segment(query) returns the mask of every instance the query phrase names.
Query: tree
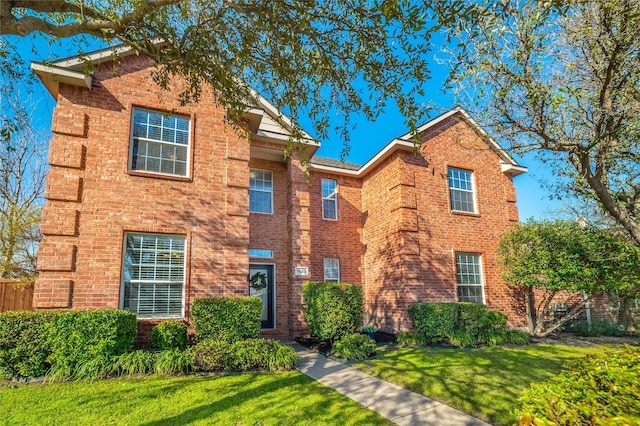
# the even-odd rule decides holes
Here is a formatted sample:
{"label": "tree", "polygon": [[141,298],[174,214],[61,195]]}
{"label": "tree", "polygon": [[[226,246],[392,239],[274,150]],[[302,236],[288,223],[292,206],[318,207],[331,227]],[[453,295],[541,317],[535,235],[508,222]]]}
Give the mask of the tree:
{"label": "tree", "polygon": [[46,159],[46,137],[34,131],[31,125],[31,113],[26,107],[30,103],[14,96],[7,89],[8,85],[3,85],[4,90],[0,92],[0,104],[4,113],[3,120],[9,117],[16,126],[6,144],[0,147],[0,279],[17,279],[29,282],[35,278],[36,274],[37,247],[40,240],[39,226],[47,166]]}
{"label": "tree", "polygon": [[549,317],[551,305],[558,293],[563,291],[575,293],[583,292],[591,296],[601,292],[615,292],[625,295],[637,293],[637,284],[640,280],[640,249],[627,239],[622,238],[614,233],[581,224],[558,220],[556,221],[531,222],[514,226],[511,231],[503,236],[499,250],[504,268],[503,275],[508,284],[521,290],[530,334],[545,336],[555,330],[584,311],[584,303],[579,303],[572,307],[570,314],[560,319]]}
{"label": "tree", "polygon": [[465,41],[464,48],[456,53],[457,66],[452,73],[452,82],[461,94],[472,97],[481,111],[476,116],[494,135],[508,142],[518,153],[535,152],[555,167],[555,174],[564,179],[557,188],[559,197],[571,192],[579,196],[595,199],[614,220],[629,233],[636,245],[640,245],[640,75],[640,40],[637,31],[640,26],[640,0],[573,0],[556,9],[549,2],[530,0],[506,0],[500,3],[492,2],[484,11],[484,19],[473,22],[450,35],[461,37]]}
{"label": "tree", "polygon": [[[3,0],[0,4],[0,35],[26,36],[36,33],[45,34],[54,39],[77,36],[93,37],[109,44],[120,43],[152,58],[158,66],[154,78],[165,89],[173,76],[181,76],[187,83],[181,99],[186,103],[197,100],[205,84],[210,85],[232,118],[255,99],[249,87],[255,87],[280,110],[289,113],[295,122],[302,112],[313,120],[319,137],[326,137],[331,117],[341,117],[343,135],[348,142],[349,115],[360,112],[368,119],[373,119],[390,102],[395,102],[412,129],[423,111],[417,97],[423,94],[423,84],[429,77],[427,53],[431,48],[431,34],[441,26],[461,15],[471,15],[474,7],[464,5],[464,0],[451,0],[420,4],[409,0],[391,1],[340,0],[327,2],[299,0],[229,0],[213,2],[209,0]],[[11,70],[18,56],[7,42],[0,44],[0,57]],[[439,18],[438,26],[429,19],[434,16]]]}

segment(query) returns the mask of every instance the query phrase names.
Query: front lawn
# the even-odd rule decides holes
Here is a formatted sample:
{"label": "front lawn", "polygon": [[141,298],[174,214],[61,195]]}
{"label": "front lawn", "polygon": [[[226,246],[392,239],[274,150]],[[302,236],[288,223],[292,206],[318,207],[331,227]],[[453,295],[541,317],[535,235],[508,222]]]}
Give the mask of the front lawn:
{"label": "front lawn", "polygon": [[559,345],[537,344],[512,348],[502,347],[486,347],[474,349],[439,348],[433,347],[411,348],[400,348],[376,358],[353,365],[363,371],[454,407],[494,424],[515,424],[518,420],[510,413],[517,405],[517,397],[533,382],[544,382],[560,372],[565,362],[577,359],[591,353],[598,353],[606,350],[601,347],[578,347]]}
{"label": "front lawn", "polygon": [[38,425],[51,424],[80,425],[101,424],[146,425],[217,424],[250,425],[295,425],[392,424],[376,413],[297,372],[285,373],[243,374],[223,376],[186,376],[169,378],[156,376],[131,379],[119,379],[91,382],[74,382],[45,385],[39,384],[0,389],[0,418],[3,425]]}

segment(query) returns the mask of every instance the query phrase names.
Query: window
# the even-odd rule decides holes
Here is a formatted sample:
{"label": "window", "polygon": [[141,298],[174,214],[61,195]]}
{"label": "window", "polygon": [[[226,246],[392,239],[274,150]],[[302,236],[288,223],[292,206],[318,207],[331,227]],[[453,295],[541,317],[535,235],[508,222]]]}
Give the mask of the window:
{"label": "window", "polygon": [[338,258],[324,258],[324,282],[340,282],[340,263]]}
{"label": "window", "polygon": [[248,249],[248,251],[249,257],[254,258],[273,258],[273,250],[257,249]]}
{"label": "window", "polygon": [[123,258],[122,308],[136,313],[139,318],[183,318],[183,298],[185,278],[185,236],[148,234],[127,233],[125,237],[124,260]]}
{"label": "window", "polygon": [[473,176],[472,172],[453,168],[448,168],[448,179],[450,192],[451,210],[456,211],[475,213],[473,182]]}
{"label": "window", "polygon": [[132,138],[130,160],[130,166],[131,170],[187,177],[188,171],[190,121],[188,117],[181,116],[136,108],[133,108]]}
{"label": "window", "polygon": [[460,302],[465,302],[484,303],[482,274],[481,267],[481,257],[479,254],[461,253],[456,253],[456,271],[458,287],[458,297]]}
{"label": "window", "polygon": [[322,199],[323,219],[332,220],[337,220],[337,182],[334,180],[326,179],[322,179],[321,183],[322,187]]}
{"label": "window", "polygon": [[271,171],[267,171],[251,169],[250,172],[250,186],[249,193],[250,199],[249,212],[264,213],[269,214],[273,212],[272,202],[273,186],[273,179]]}

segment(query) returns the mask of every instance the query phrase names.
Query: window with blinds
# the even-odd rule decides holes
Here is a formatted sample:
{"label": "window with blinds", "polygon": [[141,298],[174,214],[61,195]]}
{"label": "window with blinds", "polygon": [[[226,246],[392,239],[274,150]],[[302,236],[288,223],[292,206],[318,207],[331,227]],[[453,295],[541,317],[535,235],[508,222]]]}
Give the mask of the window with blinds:
{"label": "window with blinds", "polygon": [[338,258],[324,258],[324,282],[340,282],[340,262]]}
{"label": "window with blinds", "polygon": [[185,274],[185,236],[132,233],[126,233],[125,238],[124,260],[123,258],[122,308],[136,313],[139,318],[180,318],[184,316],[183,310]]}
{"label": "window with blinds", "polygon": [[130,160],[130,166],[131,170],[186,177],[188,173],[190,130],[190,121],[188,117],[137,108],[133,108],[132,137]]}

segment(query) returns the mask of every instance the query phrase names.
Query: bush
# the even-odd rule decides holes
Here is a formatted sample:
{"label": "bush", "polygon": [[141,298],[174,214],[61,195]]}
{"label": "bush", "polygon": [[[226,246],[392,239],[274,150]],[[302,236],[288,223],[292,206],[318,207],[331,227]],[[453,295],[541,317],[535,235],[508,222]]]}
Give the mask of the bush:
{"label": "bush", "polygon": [[462,330],[454,330],[448,337],[449,343],[454,346],[462,348],[470,347],[471,346],[475,346],[477,342],[475,337],[472,333],[466,332]]}
{"label": "bush", "polygon": [[185,350],[189,345],[189,339],[187,333],[187,324],[181,321],[171,320],[167,320],[161,322],[153,328],[151,336],[152,338],[153,346],[162,350],[173,349],[178,349]]}
{"label": "bush", "polygon": [[262,369],[269,371],[289,371],[296,368],[298,357],[294,350],[290,347],[273,340],[261,339],[249,339],[236,341],[231,344],[211,339],[200,341],[194,348],[194,358],[197,368],[202,371],[244,371]]}
{"label": "bush", "polygon": [[357,360],[366,358],[375,353],[376,346],[375,341],[366,335],[353,333],[343,336],[334,342],[332,349],[332,355],[340,358]]}
{"label": "bush", "polygon": [[567,331],[569,331],[583,337],[606,336],[620,336],[622,333],[621,327],[608,321],[604,320],[593,319],[591,323],[591,327],[579,321],[575,321],[570,324]]}
{"label": "bush", "polygon": [[448,337],[452,334],[455,329],[457,318],[457,303],[415,303],[408,306],[408,311],[417,334],[425,343],[435,343],[448,341]]}
{"label": "bush", "polygon": [[326,340],[331,340],[347,334],[356,332],[362,320],[363,302],[362,289],[356,285],[342,283],[322,282],[306,282],[302,288],[304,303],[303,313],[305,321],[309,327],[311,335]]}
{"label": "bush", "polygon": [[173,374],[188,373],[195,369],[194,357],[192,352],[190,349],[182,350],[175,348],[174,349],[166,350],[160,352],[155,361],[154,370],[156,374],[173,375]]}
{"label": "bush", "polygon": [[134,375],[139,375],[148,374],[154,371],[154,368],[157,356],[155,352],[140,350],[136,350],[121,355],[116,358],[117,373],[131,376]]}
{"label": "bush", "polygon": [[53,377],[75,376],[75,370],[78,364],[82,364],[100,358],[105,359],[112,358],[132,350],[137,331],[137,322],[135,313],[119,310],[95,310],[93,311],[69,311],[55,316],[54,320],[48,323],[47,332],[47,339],[51,349],[49,360],[55,369]]}
{"label": "bush", "polygon": [[485,305],[477,303],[465,302],[457,302],[458,315],[456,328],[472,335],[478,335],[479,330],[482,328],[483,324],[482,324],[484,316],[488,311]]}
{"label": "bush", "polygon": [[555,377],[546,383],[532,385],[518,400],[523,407],[517,414],[521,417],[521,425],[539,425],[556,424],[560,425],[637,424],[640,413],[640,398],[638,398],[638,382],[640,378],[640,349],[627,347],[626,350],[597,356],[590,355],[574,364],[570,370]]}
{"label": "bush", "polygon": [[255,297],[214,297],[212,298],[196,298],[192,305],[191,312],[196,333],[199,339],[213,339],[231,342],[248,338],[256,338],[260,335],[262,311],[262,303],[260,299]]}
{"label": "bush", "polygon": [[518,344],[518,345],[529,344],[530,340],[529,335],[524,332],[519,330],[515,330],[511,329],[506,331],[505,338],[505,343]]}
{"label": "bush", "polygon": [[415,333],[409,332],[401,332],[396,336],[397,342],[407,345],[422,345],[427,343]]}
{"label": "bush", "polygon": [[48,325],[57,314],[51,312],[15,311],[0,314],[0,377],[12,378],[27,377],[35,377],[44,375],[48,367],[47,358],[50,353],[46,332]]}

